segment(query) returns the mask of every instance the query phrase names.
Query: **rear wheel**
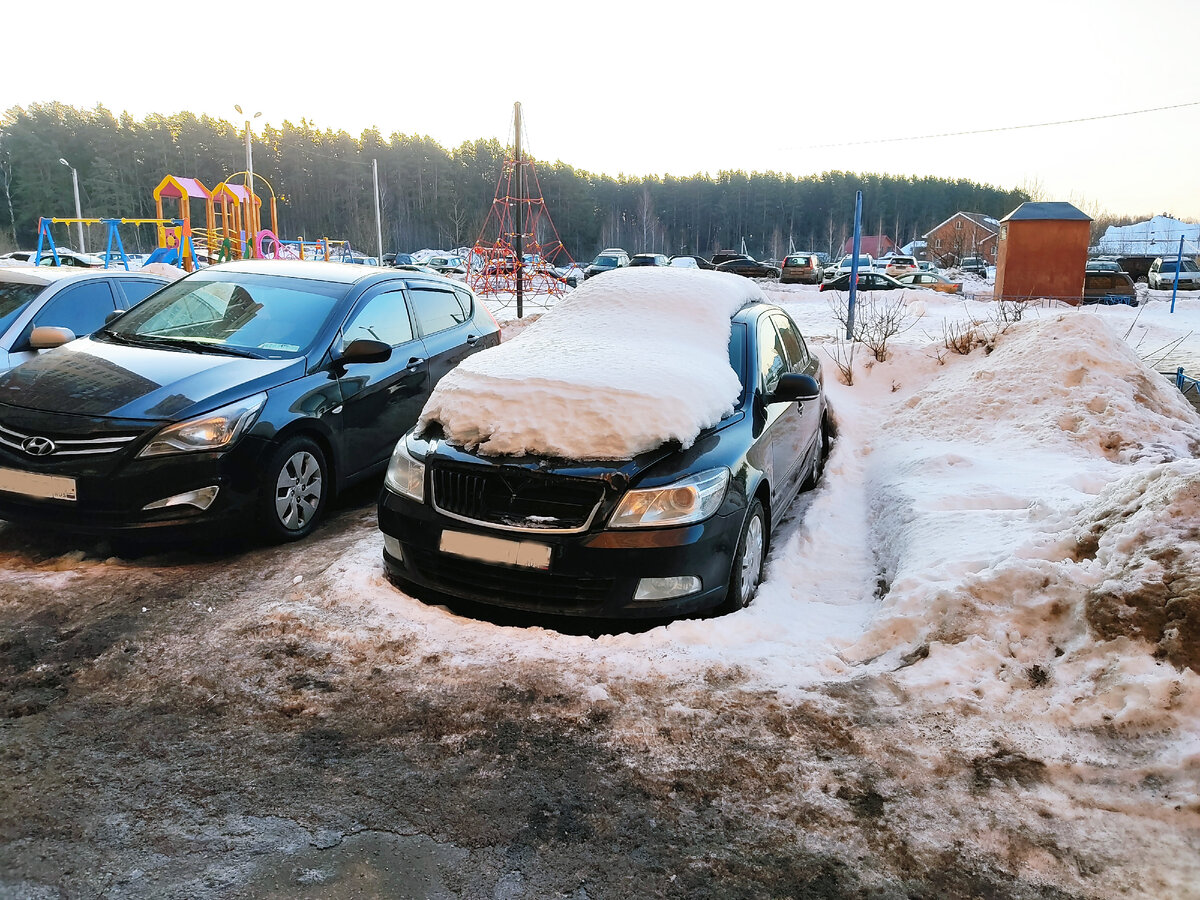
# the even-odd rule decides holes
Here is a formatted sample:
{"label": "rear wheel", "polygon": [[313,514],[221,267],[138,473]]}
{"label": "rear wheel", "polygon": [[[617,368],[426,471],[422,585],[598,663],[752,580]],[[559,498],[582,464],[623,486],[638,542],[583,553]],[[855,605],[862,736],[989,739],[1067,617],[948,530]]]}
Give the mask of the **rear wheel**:
{"label": "rear wheel", "polygon": [[762,504],[756,499],[752,503],[743,524],[733,562],[726,598],[717,611],[721,613],[733,612],[749,605],[762,579],[769,536],[769,529]]}
{"label": "rear wheel", "polygon": [[320,447],[311,439],[295,436],[279,446],[265,468],[259,504],[259,519],[274,540],[291,541],[303,538],[313,530],[325,507],[330,486],[326,460]]}

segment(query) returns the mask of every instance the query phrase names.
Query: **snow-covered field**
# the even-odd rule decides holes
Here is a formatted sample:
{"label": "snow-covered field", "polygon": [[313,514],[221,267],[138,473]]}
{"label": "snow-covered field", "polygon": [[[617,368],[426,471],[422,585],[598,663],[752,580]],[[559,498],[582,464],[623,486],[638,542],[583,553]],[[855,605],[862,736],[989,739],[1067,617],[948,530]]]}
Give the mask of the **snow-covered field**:
{"label": "snow-covered field", "polygon": [[[827,296],[808,286],[762,285],[769,298],[787,308],[822,361],[839,436],[819,487],[799,500],[773,546],[765,580],[753,605],[738,614],[593,637],[473,620],[408,597],[384,580],[379,533],[365,532],[304,585],[247,597],[201,637],[217,654],[243,640],[250,626],[319,632],[324,662],[397,673],[396,646],[409,658],[431,660],[429,678],[466,682],[495,672],[517,687],[554,685],[586,710],[605,714],[610,744],[636,770],[687,768],[730,788],[722,803],[785,830],[798,851],[829,851],[860,859],[867,886],[969,857],[1045,890],[1091,897],[1200,898],[1200,416],[1157,370],[1200,355],[1200,297],[1187,295],[1170,314],[1168,300],[1145,295],[1140,308],[1026,306],[1018,322],[988,301],[910,290],[901,299],[910,318],[882,361],[857,348],[848,385],[837,368],[839,326]],[[0,575],[67,591],[86,591],[90,575],[111,565],[62,557]],[[944,345],[975,323],[976,349],[960,355]],[[754,768],[745,778],[767,786],[752,797],[734,779],[734,763]],[[770,754],[730,754],[747,743],[770,747]],[[512,307],[494,303],[502,322]]]}

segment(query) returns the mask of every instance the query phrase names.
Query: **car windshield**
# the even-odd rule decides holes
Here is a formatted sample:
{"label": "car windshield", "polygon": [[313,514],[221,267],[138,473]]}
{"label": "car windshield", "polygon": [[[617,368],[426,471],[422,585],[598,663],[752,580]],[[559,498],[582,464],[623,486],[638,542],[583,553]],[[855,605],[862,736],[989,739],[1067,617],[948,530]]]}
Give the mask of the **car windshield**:
{"label": "car windshield", "polygon": [[[1177,268],[1178,259],[1163,260],[1160,271],[1165,272],[1175,272]],[[1199,270],[1195,262],[1189,259],[1182,259],[1182,271],[1187,272],[1194,272]]]}
{"label": "car windshield", "polygon": [[305,279],[237,273],[205,272],[183,279],[147,299],[100,333],[114,340],[167,346],[175,344],[183,348],[271,358],[298,355],[309,347],[347,289],[344,284]]}
{"label": "car windshield", "polygon": [[618,265],[618,258],[614,256],[598,256],[593,264],[598,266],[611,265]]}
{"label": "car windshield", "polygon": [[4,332],[38,295],[47,286],[42,284],[32,284],[5,282],[0,282],[0,335]]}

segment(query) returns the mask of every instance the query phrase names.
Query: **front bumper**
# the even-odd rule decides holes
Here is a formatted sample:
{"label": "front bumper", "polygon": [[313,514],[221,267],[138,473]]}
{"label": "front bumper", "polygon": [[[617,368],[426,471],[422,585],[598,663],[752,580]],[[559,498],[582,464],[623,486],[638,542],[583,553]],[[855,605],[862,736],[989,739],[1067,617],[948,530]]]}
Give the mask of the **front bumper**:
{"label": "front bumper", "polygon": [[[181,529],[210,530],[249,523],[260,488],[258,474],[266,443],[245,436],[233,449],[224,453],[191,453],[141,459],[123,457],[119,460],[86,461],[66,459],[34,466],[18,454],[0,451],[0,467],[74,479],[77,497],[74,501],[42,499],[0,490],[0,519],[87,534],[132,533]],[[187,504],[145,511],[146,504],[210,486],[219,487],[216,498],[206,510]]]}
{"label": "front bumper", "polygon": [[[429,506],[399,496],[385,487],[379,496],[378,525],[392,547],[399,546],[399,557],[385,547],[384,562],[389,577],[402,584],[473,602],[509,609],[593,618],[654,618],[678,616],[714,608],[724,600],[742,520],[740,513],[717,515],[699,524],[672,528],[617,530],[593,529],[582,534],[518,533],[474,526],[442,515]],[[439,549],[443,530],[549,544],[552,558],[548,570],[493,564],[444,553]],[[641,601],[633,600],[640,578],[697,575],[702,585],[700,592],[666,600]]]}

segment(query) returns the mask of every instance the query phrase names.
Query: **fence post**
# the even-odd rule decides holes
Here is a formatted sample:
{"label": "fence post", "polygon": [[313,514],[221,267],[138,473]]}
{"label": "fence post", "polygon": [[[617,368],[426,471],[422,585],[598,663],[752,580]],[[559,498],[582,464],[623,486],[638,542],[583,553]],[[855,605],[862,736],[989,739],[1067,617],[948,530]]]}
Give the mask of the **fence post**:
{"label": "fence post", "polygon": [[1176,381],[1177,388],[1181,391],[1183,391],[1184,385],[1184,368],[1181,366],[1177,368]]}

